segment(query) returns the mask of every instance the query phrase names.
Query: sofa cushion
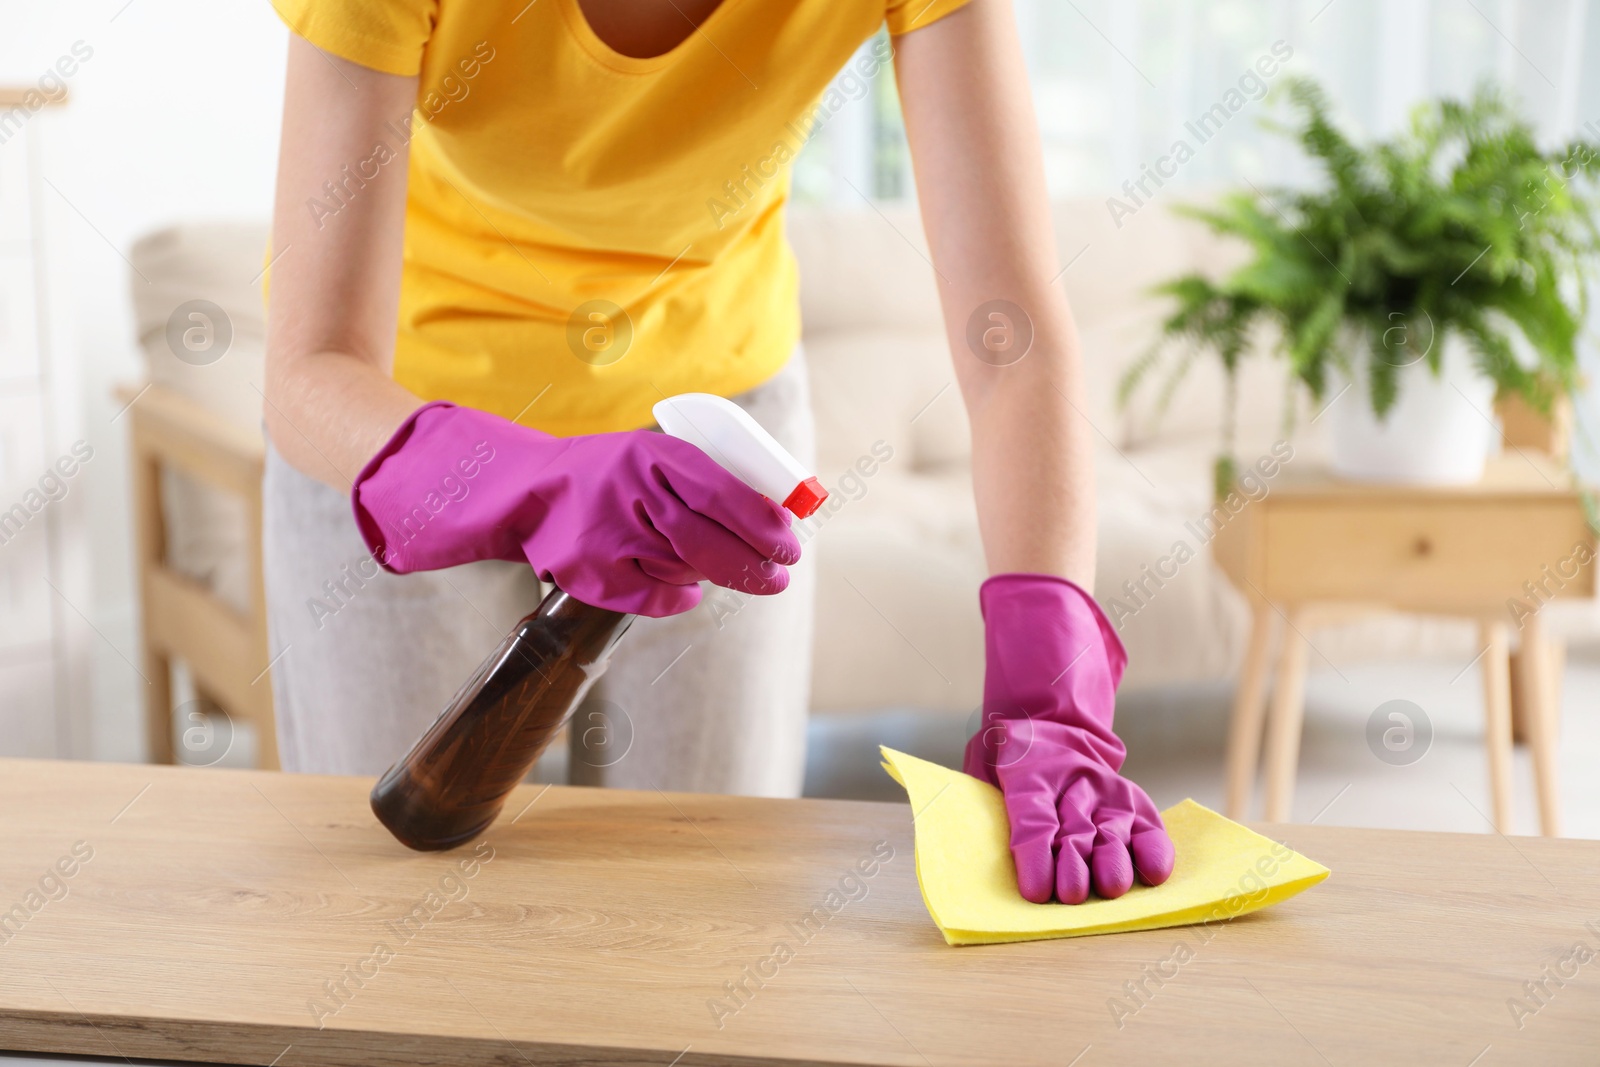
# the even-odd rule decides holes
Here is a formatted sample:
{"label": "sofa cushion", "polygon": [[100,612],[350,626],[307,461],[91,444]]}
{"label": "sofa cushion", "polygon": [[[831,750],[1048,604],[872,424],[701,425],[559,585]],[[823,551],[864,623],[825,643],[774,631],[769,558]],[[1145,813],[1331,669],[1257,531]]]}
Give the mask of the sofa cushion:
{"label": "sofa cushion", "polygon": [[1130,656],[1123,691],[1231,677],[1240,662],[1250,619],[1244,601],[1213,561],[1208,546],[1188,525],[1209,513],[1210,495],[1209,453],[1196,447],[1115,451],[1103,446],[1096,455],[1098,523],[1096,595],[1113,620]]}
{"label": "sofa cushion", "polygon": [[859,330],[839,330],[805,335],[804,344],[816,421],[819,472],[824,476],[849,468],[879,440],[888,441],[896,450],[899,467],[916,467],[918,450],[912,418],[952,380],[945,341],[941,332],[907,331],[879,327]]}
{"label": "sofa cushion", "polygon": [[[826,710],[868,710],[891,705],[960,710],[976,709],[982,693],[983,636],[975,592],[988,573],[978,529],[968,467],[929,473],[902,466],[897,453],[867,478],[854,480],[841,508],[827,517],[807,546],[820,567],[813,705]],[[1119,630],[1131,657],[1122,688],[1132,691],[1180,682],[1230,677],[1241,655],[1248,622],[1243,602],[1203,549],[1170,582],[1139,605]],[[1187,520],[1206,511],[1205,458],[1188,451],[1130,457],[1104,445],[1096,453],[1099,558],[1095,590],[1108,609],[1126,581],[1140,581],[1143,567],[1170,553]]]}
{"label": "sofa cushion", "polygon": [[898,457],[888,462],[820,526],[805,548],[818,562],[818,582],[812,704],[816,709],[863,710],[902,706],[950,710],[976,709],[982,696],[983,638],[975,591],[985,576],[968,479],[962,471],[929,476],[897,469]]}
{"label": "sofa cushion", "polygon": [[917,211],[914,207],[887,205],[877,211],[864,205],[858,209],[830,209],[796,206],[789,210],[787,233],[800,267],[802,324],[807,335],[853,330],[906,330],[918,333],[943,330],[933,271]]}

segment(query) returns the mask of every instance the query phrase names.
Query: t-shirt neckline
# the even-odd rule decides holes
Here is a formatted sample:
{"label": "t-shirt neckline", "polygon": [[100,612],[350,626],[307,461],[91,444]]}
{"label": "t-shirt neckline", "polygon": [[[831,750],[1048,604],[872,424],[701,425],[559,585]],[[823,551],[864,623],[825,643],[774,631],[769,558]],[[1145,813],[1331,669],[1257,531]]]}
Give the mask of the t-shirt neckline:
{"label": "t-shirt neckline", "polygon": [[710,28],[716,25],[728,10],[736,5],[740,0],[722,0],[712,12],[680,42],[666,52],[650,57],[632,57],[619,52],[604,41],[593,29],[578,0],[555,0],[564,15],[570,29],[580,45],[594,60],[613,70],[624,73],[646,73],[658,70],[678,60]]}

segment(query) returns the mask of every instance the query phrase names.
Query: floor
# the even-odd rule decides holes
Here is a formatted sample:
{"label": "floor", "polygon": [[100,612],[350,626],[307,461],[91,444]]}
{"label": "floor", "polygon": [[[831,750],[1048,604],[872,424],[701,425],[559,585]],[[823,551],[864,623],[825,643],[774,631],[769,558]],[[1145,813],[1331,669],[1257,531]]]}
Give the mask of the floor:
{"label": "floor", "polygon": [[[1294,821],[1351,826],[1490,833],[1487,765],[1482,742],[1482,709],[1477,670],[1461,674],[1459,663],[1374,665],[1312,674],[1308,686],[1306,721],[1293,813]],[[1164,807],[1188,797],[1220,810],[1223,791],[1222,773],[1231,687],[1212,685],[1173,692],[1130,694],[1119,701],[1118,730],[1130,749],[1125,771]],[[951,766],[958,766],[969,725],[965,715],[934,715],[918,711],[891,711],[866,715],[826,715],[814,720],[806,789],[808,795],[894,800],[904,796],[877,764],[876,745],[881,743]],[[1560,783],[1565,836],[1600,838],[1600,777],[1593,766],[1600,751],[1600,658],[1582,658],[1574,651],[1564,675]],[[1396,699],[1414,703],[1431,723],[1433,738],[1425,753],[1407,765],[1393,765],[1375,756],[1366,739],[1368,722],[1381,705]],[[1520,745],[1514,755],[1515,832],[1538,833],[1530,760]]]}

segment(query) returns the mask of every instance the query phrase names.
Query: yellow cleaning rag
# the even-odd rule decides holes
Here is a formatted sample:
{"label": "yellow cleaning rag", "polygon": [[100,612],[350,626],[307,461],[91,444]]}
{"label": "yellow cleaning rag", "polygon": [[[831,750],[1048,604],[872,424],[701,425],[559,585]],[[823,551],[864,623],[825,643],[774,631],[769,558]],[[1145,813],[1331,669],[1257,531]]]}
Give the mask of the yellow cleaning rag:
{"label": "yellow cleaning rag", "polygon": [[1230,919],[1284,901],[1328,877],[1329,869],[1188,799],[1161,813],[1177,851],[1173,875],[1159,888],[1136,884],[1123,897],[1109,900],[1094,897],[1079,905],[1029,903],[1019,893],[1010,850],[1008,821],[1001,793],[994,786],[960,773],[882,746],[883,766],[907,791],[913,809],[916,869],[926,908],[950,945],[1010,942],[1160,928]]}

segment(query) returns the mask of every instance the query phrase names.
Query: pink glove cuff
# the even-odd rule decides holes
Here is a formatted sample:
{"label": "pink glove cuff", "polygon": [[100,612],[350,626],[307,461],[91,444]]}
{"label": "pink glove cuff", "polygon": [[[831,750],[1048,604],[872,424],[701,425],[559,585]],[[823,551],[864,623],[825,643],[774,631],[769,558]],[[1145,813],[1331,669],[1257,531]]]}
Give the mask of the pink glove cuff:
{"label": "pink glove cuff", "polygon": [[986,624],[1007,633],[1021,633],[1041,619],[1064,619],[1071,633],[1079,638],[1074,649],[1083,647],[1089,634],[1099,632],[1113,690],[1119,685],[1127,663],[1127,653],[1114,627],[1092,595],[1076,583],[1058,576],[1038,573],[1012,572],[989,577],[980,588],[980,609]]}
{"label": "pink glove cuff", "polygon": [[1087,591],[1067,579],[1045,574],[1011,573],[990,577],[980,588],[980,603],[985,624],[986,650],[983,726],[966,749],[965,771],[997,785],[999,769],[1023,760],[1051,723],[1075,730],[1085,751],[1113,771],[1119,769],[1127,751],[1113,729],[1116,689],[1126,665],[1127,655],[1110,622]]}
{"label": "pink glove cuff", "polygon": [[[502,527],[472,530],[466,538],[459,527],[477,517],[456,505],[465,499],[497,452],[493,439],[504,427],[530,435],[538,432],[514,426],[486,413],[462,408],[459,416],[445,417],[445,413],[459,410],[452,402],[434,401],[415,410],[358,474],[350,493],[357,528],[377,562],[392,573],[404,574],[488,559],[521,561],[524,557],[513,530]],[[388,462],[415,439],[419,441],[402,466]]]}

